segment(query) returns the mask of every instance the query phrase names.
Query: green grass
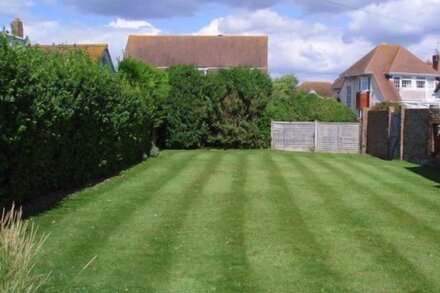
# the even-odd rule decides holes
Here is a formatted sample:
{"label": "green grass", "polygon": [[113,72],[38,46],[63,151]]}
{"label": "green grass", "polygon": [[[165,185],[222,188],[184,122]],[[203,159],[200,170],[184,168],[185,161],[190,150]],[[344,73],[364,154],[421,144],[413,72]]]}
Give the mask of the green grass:
{"label": "green grass", "polygon": [[[404,162],[387,162],[365,156],[291,153],[264,151],[168,151],[127,171],[120,176],[78,193],[65,200],[55,209],[33,219],[43,232],[50,234],[38,261],[38,270],[43,273],[52,272],[45,292],[171,292],[243,291],[252,292],[344,291],[375,292],[440,291],[440,204],[439,173]],[[89,267],[81,273],[82,268],[96,257]]]}

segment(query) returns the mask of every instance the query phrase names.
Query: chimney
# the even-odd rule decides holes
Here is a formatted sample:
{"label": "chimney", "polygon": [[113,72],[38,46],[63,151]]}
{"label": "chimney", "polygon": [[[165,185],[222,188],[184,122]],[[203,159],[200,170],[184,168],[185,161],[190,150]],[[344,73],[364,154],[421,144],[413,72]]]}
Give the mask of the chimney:
{"label": "chimney", "polygon": [[17,18],[13,20],[11,24],[11,31],[12,35],[13,35],[20,38],[24,38],[24,34],[23,23],[19,18]]}
{"label": "chimney", "polygon": [[439,65],[440,61],[440,54],[438,51],[435,56],[434,54],[432,60],[432,65],[434,69],[434,70],[439,71],[440,71]]}

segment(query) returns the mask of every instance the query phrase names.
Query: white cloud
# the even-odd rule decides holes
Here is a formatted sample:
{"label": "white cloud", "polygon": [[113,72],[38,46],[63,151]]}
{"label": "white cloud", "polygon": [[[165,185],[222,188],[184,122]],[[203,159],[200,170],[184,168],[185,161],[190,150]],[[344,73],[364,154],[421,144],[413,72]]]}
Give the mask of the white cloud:
{"label": "white cloud", "polygon": [[267,9],[254,12],[242,13],[215,19],[205,27],[200,30],[197,34],[247,34],[258,35],[265,34],[269,35],[269,64],[271,72],[274,76],[289,73],[297,74],[301,80],[332,80],[359,58],[372,48],[372,44],[361,39],[354,39],[349,42],[344,41],[342,31],[328,27],[321,23],[310,23],[286,17]]}
{"label": "white cloud", "polygon": [[[375,43],[385,42],[404,43],[411,43],[420,41],[426,34],[434,32],[440,34],[440,28],[438,28],[438,18],[440,15],[440,0],[394,0],[392,1],[379,3],[366,6],[360,11],[350,13],[351,20],[348,28],[350,35],[360,35],[370,40]],[[437,28],[436,30],[431,28]]]}
{"label": "white cloud", "polygon": [[147,22],[134,22],[122,19],[118,19],[107,25],[93,26],[77,23],[73,23],[63,24],[57,21],[42,21],[26,23],[26,35],[28,35],[32,43],[49,44],[94,43],[105,43],[109,45],[109,49],[114,60],[122,56],[129,34],[142,34],[157,35],[161,31]]}
{"label": "white cloud", "polygon": [[110,22],[109,26],[114,28],[131,29],[151,28],[153,28],[153,26],[149,23],[145,21],[132,20],[128,20],[120,18],[119,18],[114,21]]}

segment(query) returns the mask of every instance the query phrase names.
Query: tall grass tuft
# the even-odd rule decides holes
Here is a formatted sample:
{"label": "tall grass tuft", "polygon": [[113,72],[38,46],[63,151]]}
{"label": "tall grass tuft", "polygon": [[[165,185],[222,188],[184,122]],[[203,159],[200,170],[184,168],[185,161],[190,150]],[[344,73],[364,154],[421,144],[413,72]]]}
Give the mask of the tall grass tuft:
{"label": "tall grass tuft", "polygon": [[37,237],[37,228],[34,228],[34,225],[22,220],[22,209],[18,210],[13,206],[9,212],[3,211],[0,220],[0,292],[35,292],[41,288],[44,283],[48,280],[48,276],[41,275],[35,272],[35,264],[34,260],[48,236]]}

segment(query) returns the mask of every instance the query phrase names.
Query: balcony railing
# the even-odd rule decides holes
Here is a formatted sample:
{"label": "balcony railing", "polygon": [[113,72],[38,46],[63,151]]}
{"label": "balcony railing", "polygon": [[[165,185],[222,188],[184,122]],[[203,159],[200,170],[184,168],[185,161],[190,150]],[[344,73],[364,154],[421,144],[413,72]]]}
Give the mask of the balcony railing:
{"label": "balcony railing", "polygon": [[425,89],[404,88],[400,88],[399,91],[400,96],[403,101],[431,101],[435,99],[433,95],[433,91]]}

